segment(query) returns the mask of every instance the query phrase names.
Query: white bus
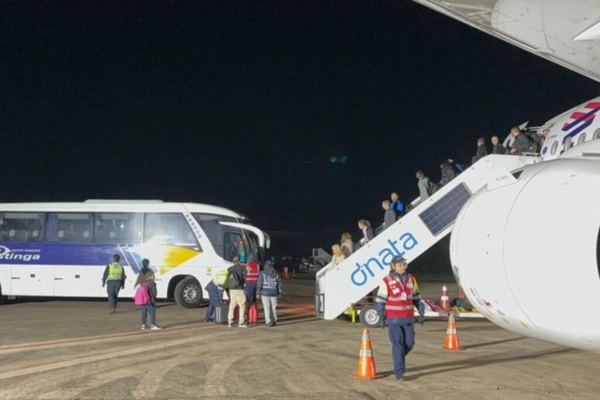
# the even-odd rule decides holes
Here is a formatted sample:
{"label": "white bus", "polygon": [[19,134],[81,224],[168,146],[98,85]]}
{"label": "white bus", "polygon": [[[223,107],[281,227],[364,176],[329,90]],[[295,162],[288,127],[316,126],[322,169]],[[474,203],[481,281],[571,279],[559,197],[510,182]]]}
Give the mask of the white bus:
{"label": "white bus", "polygon": [[118,296],[124,298],[132,298],[136,279],[141,269],[143,258],[149,259],[151,268],[156,274],[158,297],[162,299],[173,299],[184,308],[196,308],[208,296],[204,288],[217,271],[231,266],[233,257],[240,256],[251,257],[262,265],[270,240],[266,233],[250,224],[244,216],[228,209],[204,204],[163,202],[159,200],[138,201],[104,200],[88,200],[80,203],[0,203],[0,295],[12,298],[19,296],[94,297],[106,297],[106,292],[101,283],[105,266],[112,261],[113,254],[119,254],[127,276],[125,287]]}

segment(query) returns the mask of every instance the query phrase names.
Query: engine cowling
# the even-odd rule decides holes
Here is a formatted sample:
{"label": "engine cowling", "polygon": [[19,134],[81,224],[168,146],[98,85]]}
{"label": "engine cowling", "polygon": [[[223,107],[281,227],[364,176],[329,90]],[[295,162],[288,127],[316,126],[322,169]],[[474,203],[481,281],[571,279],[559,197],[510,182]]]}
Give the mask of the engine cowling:
{"label": "engine cowling", "polygon": [[594,140],[567,151],[558,159],[525,167],[514,182],[493,189],[485,188],[473,195],[460,212],[454,226],[450,244],[450,255],[454,274],[471,303],[493,323],[516,333],[584,350],[600,351],[600,317],[596,311],[600,300],[599,234],[600,230],[600,140]]}

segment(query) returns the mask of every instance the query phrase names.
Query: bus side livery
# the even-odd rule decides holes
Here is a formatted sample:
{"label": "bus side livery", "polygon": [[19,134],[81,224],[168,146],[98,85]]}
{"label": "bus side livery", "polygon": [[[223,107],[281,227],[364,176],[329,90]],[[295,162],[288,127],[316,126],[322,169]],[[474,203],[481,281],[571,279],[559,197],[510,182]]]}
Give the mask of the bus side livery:
{"label": "bus side livery", "polygon": [[178,304],[187,308],[196,308],[207,295],[203,289],[217,271],[230,266],[234,256],[248,256],[262,263],[265,247],[268,247],[268,235],[248,223],[244,216],[225,208],[195,203],[164,203],[160,201],[135,201],[90,200],[80,203],[24,203],[0,204],[0,296],[103,297],[107,295],[101,284],[103,270],[115,254],[119,254],[127,276],[125,287],[120,293],[120,297],[131,298],[135,290],[133,286],[141,269],[143,258],[149,259],[151,269],[155,272],[159,298],[175,298]]}

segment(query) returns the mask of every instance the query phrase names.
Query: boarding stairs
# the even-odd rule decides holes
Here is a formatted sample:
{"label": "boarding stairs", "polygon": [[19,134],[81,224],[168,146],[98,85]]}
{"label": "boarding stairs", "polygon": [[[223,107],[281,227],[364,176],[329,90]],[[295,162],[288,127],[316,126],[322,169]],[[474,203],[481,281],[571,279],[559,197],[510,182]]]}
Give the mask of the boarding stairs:
{"label": "boarding stairs", "polygon": [[451,232],[459,212],[473,194],[486,187],[488,191],[517,181],[513,174],[527,165],[542,162],[540,157],[509,155],[489,155],[478,161],[436,192],[422,203],[414,202],[415,206],[392,226],[386,229],[335,268],[330,263],[316,273],[316,292],[315,307],[317,315],[328,320],[335,319],[347,309],[350,304],[358,302],[379,286],[382,280],[389,271],[390,261],[394,255],[403,255],[410,263]]}

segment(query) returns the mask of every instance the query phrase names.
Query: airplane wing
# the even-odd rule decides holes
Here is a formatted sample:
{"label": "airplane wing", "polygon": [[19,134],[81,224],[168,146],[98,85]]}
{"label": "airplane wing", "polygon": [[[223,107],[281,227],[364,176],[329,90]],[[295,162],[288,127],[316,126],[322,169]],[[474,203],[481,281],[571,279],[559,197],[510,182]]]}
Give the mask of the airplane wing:
{"label": "airplane wing", "polygon": [[458,20],[512,44],[597,81],[600,81],[600,1],[594,0],[412,0],[429,8]]}

